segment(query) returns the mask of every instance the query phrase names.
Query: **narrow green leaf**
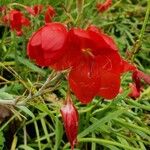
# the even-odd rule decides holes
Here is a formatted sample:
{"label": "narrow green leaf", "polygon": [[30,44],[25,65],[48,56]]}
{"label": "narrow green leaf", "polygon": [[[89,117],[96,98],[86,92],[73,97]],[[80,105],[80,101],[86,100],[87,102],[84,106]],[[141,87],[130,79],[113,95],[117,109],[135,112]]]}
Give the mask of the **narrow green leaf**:
{"label": "narrow green leaf", "polygon": [[26,150],[36,150],[30,147],[31,146],[24,145],[20,145],[19,148]]}
{"label": "narrow green leaf", "polygon": [[30,116],[30,117],[35,118],[34,114],[25,106],[17,106],[18,108]]}
{"label": "narrow green leaf", "polygon": [[55,121],[56,119],[55,128],[55,143],[54,150],[58,150],[59,148],[59,146],[61,142],[63,135],[63,126],[58,117],[58,116],[57,114]]}
{"label": "narrow green leaf", "polygon": [[5,139],[2,131],[0,131],[0,150],[3,150]]}
{"label": "narrow green leaf", "polygon": [[0,91],[0,99],[13,99],[13,96],[10,94],[6,92]]}
{"label": "narrow green leaf", "polygon": [[44,76],[46,74],[44,70],[38,67],[32,63],[27,59],[21,57],[17,57],[19,62],[32,70],[39,73]]}
{"label": "narrow green leaf", "polygon": [[106,123],[107,122],[108,122],[113,119],[118,117],[119,116],[126,111],[124,110],[126,109],[120,109],[122,110],[117,110],[113,112],[107,114],[109,115],[106,116],[94,123],[79,134],[78,137],[80,137],[80,138],[85,136],[94,131],[99,127]]}

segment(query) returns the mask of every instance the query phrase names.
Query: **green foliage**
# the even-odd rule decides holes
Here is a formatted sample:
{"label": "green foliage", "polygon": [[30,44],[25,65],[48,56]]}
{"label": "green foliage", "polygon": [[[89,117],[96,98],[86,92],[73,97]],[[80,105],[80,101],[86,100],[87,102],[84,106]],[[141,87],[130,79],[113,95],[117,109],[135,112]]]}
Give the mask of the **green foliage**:
{"label": "green foliage", "polygon": [[2,150],[4,147],[5,138],[4,137],[3,132],[0,132],[0,150]]}

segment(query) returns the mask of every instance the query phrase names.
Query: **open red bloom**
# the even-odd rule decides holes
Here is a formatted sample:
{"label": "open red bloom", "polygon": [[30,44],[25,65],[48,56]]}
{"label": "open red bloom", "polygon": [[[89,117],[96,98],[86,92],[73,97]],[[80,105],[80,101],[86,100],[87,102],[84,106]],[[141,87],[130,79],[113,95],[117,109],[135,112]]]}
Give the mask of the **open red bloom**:
{"label": "open red bloom", "polygon": [[92,26],[86,30],[78,29],[71,29],[68,34],[67,44],[68,46],[65,53],[63,57],[55,63],[52,67],[57,70],[61,70],[66,69],[72,67],[69,76],[69,83],[72,90],[80,101],[83,103],[89,103],[96,95],[101,96],[107,99],[111,99],[115,97],[119,93],[120,83],[120,77],[122,72],[128,71],[132,69],[131,65],[124,61],[120,56],[117,50],[117,47],[115,43],[112,38],[98,30],[97,28]]}
{"label": "open red bloom", "polygon": [[67,35],[67,31],[64,25],[59,23],[50,23],[52,24],[47,24],[43,27],[39,29],[36,33],[33,34],[28,43],[27,52],[30,58],[36,61],[37,64],[41,66],[49,66],[59,60],[62,55],[63,54],[65,49],[64,44],[66,41]]}
{"label": "open red bloom", "polygon": [[4,22],[10,24],[10,27],[14,32],[15,30],[18,36],[22,35],[23,31],[22,33],[22,27],[24,26],[28,26],[30,25],[30,21],[25,17],[24,16],[20,11],[16,10],[12,10],[5,16],[4,17]]}
{"label": "open red bloom", "polygon": [[58,23],[50,23],[39,30],[33,35],[28,44],[28,54],[30,58],[34,59],[38,65],[45,66],[50,66],[57,70],[62,70],[66,69],[71,68],[68,79],[69,81],[70,87],[79,100],[83,103],[88,103],[96,96],[101,96],[107,99],[111,99],[115,97],[119,93],[120,83],[120,77],[123,72],[129,71],[135,69],[135,67],[129,64],[121,58],[118,52],[118,48],[112,38],[105,34],[93,25],[86,30],[73,28],[68,32],[62,24]]}
{"label": "open red bloom", "polygon": [[108,10],[108,9],[112,4],[112,0],[105,0],[105,2],[103,3],[98,3],[97,5],[97,9],[99,12],[103,12],[107,10]]}
{"label": "open red bloom", "polygon": [[31,15],[36,16],[39,14],[40,14],[41,10],[42,12],[43,5],[42,5],[38,4],[40,5],[35,5],[32,7],[28,7],[27,5],[26,9]]}
{"label": "open red bloom", "polygon": [[68,140],[69,140],[71,147],[72,150],[74,149],[74,146],[77,140],[78,126],[78,119],[79,121],[78,113],[71,100],[69,96],[68,98],[67,96],[66,103],[61,109],[62,118],[64,123],[65,130],[67,135]]}
{"label": "open red bloom", "polygon": [[45,22],[48,23],[52,22],[52,19],[56,14],[55,10],[50,4],[47,8],[46,12],[45,13]]}

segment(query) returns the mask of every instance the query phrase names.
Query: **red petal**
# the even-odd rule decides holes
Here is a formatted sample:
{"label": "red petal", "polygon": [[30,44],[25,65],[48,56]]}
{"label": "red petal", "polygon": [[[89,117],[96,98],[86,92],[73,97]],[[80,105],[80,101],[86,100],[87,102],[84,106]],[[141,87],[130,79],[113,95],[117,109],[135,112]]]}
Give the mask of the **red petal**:
{"label": "red petal", "polygon": [[116,55],[115,54],[113,55],[104,56],[106,57],[100,56],[96,57],[95,64],[95,68],[97,68],[97,72],[98,72],[100,78],[100,82],[99,89],[97,95],[100,96],[101,96],[107,99],[111,99],[115,97],[116,97],[119,92],[120,86],[120,66],[119,62],[117,63]]}
{"label": "red petal", "polygon": [[135,80],[139,80],[134,78],[137,78],[142,79],[148,84],[150,84],[150,75],[148,75],[142,72],[142,71],[137,70],[133,73],[133,77]]}
{"label": "red petal", "polygon": [[30,21],[26,18],[24,16],[20,11],[16,10],[12,10],[9,12],[9,16],[8,14],[4,19],[5,22],[10,24],[10,28],[15,31],[16,31],[16,32],[18,36],[22,35],[22,26],[26,26],[30,25]]}
{"label": "red petal", "polygon": [[16,31],[16,33],[19,37],[20,36],[23,34],[22,30],[18,30],[20,31]]}
{"label": "red petal", "polygon": [[34,16],[36,15],[34,9],[31,7],[26,6],[25,8],[27,12]]}
{"label": "red petal", "polygon": [[45,22],[48,23],[52,22],[52,18],[56,15],[55,9],[51,6],[49,5],[45,13]]}
{"label": "red petal", "polygon": [[56,70],[64,70],[77,65],[81,61],[81,57],[79,52],[70,48],[66,47],[66,50],[64,54],[55,64],[51,65],[52,68]]}
{"label": "red petal", "polygon": [[28,18],[22,17],[22,21],[21,19],[22,25],[27,26],[31,25],[30,24],[30,20]]}
{"label": "red petal", "polygon": [[132,77],[133,80],[136,86],[136,88],[139,92],[141,88],[141,80],[138,75],[138,71],[137,70],[133,72]]}
{"label": "red petal", "polygon": [[106,34],[105,34],[100,30],[96,27],[95,26],[91,26],[86,30],[89,32],[89,36],[91,37],[92,44],[91,42],[91,47],[95,55],[101,55],[110,54],[110,53],[118,50],[117,46],[113,39],[109,36]]}
{"label": "red petal", "polygon": [[136,67],[128,62],[122,59],[122,73],[130,71],[132,71],[136,70]]}
{"label": "red petal", "polygon": [[101,96],[107,99],[112,99],[116,97],[118,95],[120,87],[120,75],[110,72],[104,71],[102,71],[100,77],[101,77],[101,81],[100,88],[98,94],[98,96]]}
{"label": "red petal", "polygon": [[6,11],[6,6],[0,6],[0,12],[4,13],[2,12]]}
{"label": "red petal", "polygon": [[70,30],[72,31],[69,31],[67,40],[66,44],[67,42],[66,46],[66,50],[63,56],[52,66],[51,67],[57,70],[62,70],[67,69],[71,67],[75,66],[80,63],[82,57],[83,57],[80,50],[81,40],[80,40],[73,35],[72,32],[74,30]]}
{"label": "red petal", "polygon": [[99,75],[97,71],[97,68],[94,68],[92,65],[94,64],[94,60],[87,60],[80,62],[80,63],[78,67],[72,69],[69,75],[69,83],[71,88],[77,97],[82,103],[86,104],[90,102],[96,94],[98,91],[100,84],[100,79]]}
{"label": "red petal", "polygon": [[96,64],[98,64],[100,69],[101,69],[105,71],[111,72],[117,74],[119,74],[119,76],[122,72],[122,60],[118,52],[116,51],[115,51],[111,53],[106,55],[107,54],[103,55],[100,55],[96,56]]}
{"label": "red petal", "polygon": [[10,21],[10,26],[12,30],[21,30],[22,25],[21,21],[22,17],[23,16],[21,12],[16,10],[11,10],[10,13],[10,19],[9,17]]}
{"label": "red petal", "polygon": [[35,16],[39,14],[42,10],[43,6],[41,5],[35,5],[34,7],[30,7],[26,6],[26,11],[32,15]]}
{"label": "red petal", "polygon": [[61,57],[65,50],[64,47],[66,41],[67,35],[67,31],[64,25],[60,23],[51,23],[46,25],[37,31],[31,38],[28,43],[28,49],[27,47],[28,54],[30,58],[35,60],[38,65],[43,66],[49,66],[53,64],[57,61],[58,61],[60,57]]}
{"label": "red petal", "polygon": [[40,14],[41,10],[42,12],[43,6],[44,5],[39,5],[41,4],[37,5],[36,4],[33,8],[36,16],[37,15]]}

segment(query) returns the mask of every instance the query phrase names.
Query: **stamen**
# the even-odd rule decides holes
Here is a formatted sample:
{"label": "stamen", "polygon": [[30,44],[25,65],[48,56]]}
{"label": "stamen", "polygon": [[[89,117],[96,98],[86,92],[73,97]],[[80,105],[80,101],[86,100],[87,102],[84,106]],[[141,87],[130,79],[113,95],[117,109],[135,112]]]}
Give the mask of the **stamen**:
{"label": "stamen", "polygon": [[88,49],[82,49],[82,52],[87,55],[91,56],[93,59],[95,57],[90,48],[86,48]]}

